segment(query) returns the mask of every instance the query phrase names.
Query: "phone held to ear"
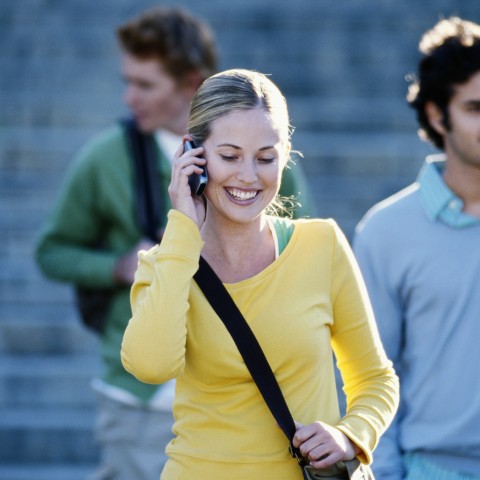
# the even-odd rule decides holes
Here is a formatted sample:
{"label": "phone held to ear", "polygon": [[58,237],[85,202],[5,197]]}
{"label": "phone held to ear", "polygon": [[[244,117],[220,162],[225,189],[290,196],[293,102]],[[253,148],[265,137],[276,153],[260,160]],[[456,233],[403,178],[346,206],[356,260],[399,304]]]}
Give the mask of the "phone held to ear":
{"label": "phone held to ear", "polygon": [[[202,195],[205,189],[208,179],[206,168],[203,166],[199,166],[204,171],[200,174],[196,174],[196,173],[189,175],[188,182],[190,186],[192,195]],[[197,148],[193,141],[186,141],[184,147],[184,152],[192,149]]]}

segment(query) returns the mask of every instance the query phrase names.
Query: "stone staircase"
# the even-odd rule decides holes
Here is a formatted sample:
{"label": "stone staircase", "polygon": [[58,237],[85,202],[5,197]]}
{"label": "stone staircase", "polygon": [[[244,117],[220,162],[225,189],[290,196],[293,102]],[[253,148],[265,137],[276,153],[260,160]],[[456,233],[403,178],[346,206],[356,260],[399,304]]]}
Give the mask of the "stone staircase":
{"label": "stone staircase", "polygon": [[[0,480],[80,480],[93,470],[98,456],[93,437],[94,397],[89,382],[100,371],[97,337],[81,328],[73,306],[71,289],[43,278],[33,262],[35,236],[54,199],[61,180],[75,152],[93,134],[126,112],[121,104],[122,87],[118,66],[118,53],[113,33],[116,25],[155,2],[121,0],[87,1],[24,0],[15,2],[3,0],[0,7],[0,259]],[[294,127],[294,147],[304,153],[304,164],[320,216],[336,218],[349,237],[366,208],[412,181],[429,147],[417,140],[415,117],[405,104],[406,83],[403,76],[415,68],[417,57],[416,47],[420,34],[440,17],[454,13],[479,21],[478,0],[369,0],[346,0],[339,2],[320,0],[195,0],[178,2],[209,21],[216,32],[222,68],[243,67],[270,73],[287,97]]]}

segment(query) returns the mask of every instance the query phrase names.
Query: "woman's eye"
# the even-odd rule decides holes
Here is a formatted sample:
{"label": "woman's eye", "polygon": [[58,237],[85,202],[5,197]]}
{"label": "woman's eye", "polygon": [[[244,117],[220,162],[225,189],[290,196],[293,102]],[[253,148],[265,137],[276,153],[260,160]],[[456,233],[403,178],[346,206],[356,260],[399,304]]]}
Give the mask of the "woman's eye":
{"label": "woman's eye", "polygon": [[237,158],[235,156],[221,155],[220,156],[221,158],[226,161],[233,161]]}
{"label": "woman's eye", "polygon": [[470,112],[475,113],[480,112],[480,102],[474,101],[467,103],[466,108],[467,112]]}
{"label": "woman's eye", "polygon": [[259,158],[258,161],[262,163],[271,163],[275,161],[275,158]]}

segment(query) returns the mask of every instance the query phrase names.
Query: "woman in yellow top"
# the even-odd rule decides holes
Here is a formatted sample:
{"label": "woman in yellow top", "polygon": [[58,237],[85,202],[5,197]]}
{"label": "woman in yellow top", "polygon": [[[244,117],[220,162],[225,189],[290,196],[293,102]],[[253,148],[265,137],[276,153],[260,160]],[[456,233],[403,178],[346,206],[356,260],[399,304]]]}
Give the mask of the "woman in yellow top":
{"label": "woman in yellow top", "polygon": [[[131,294],[133,315],[124,336],[121,354],[124,368],[146,383],[162,383],[176,377],[174,438],[166,449],[170,458],[163,471],[161,479],[230,480],[301,480],[303,473],[288,451],[288,442],[265,403],[229,333],[193,279],[201,254],[214,269],[251,327],[270,364],[297,425],[294,443],[316,469],[358,456],[363,463],[371,463],[373,449],[397,409],[399,383],[380,341],[364,285],[346,238],[332,220],[288,220],[270,215],[290,153],[290,129],[286,102],[280,91],[265,75],[247,70],[229,70],[212,76],[203,83],[192,102],[187,139],[192,139],[200,147],[185,152],[182,145],[175,155],[169,192],[173,206],[161,244],[139,255],[139,265]],[[209,178],[204,197],[191,196],[187,178],[206,164]],[[347,401],[347,414],[340,417],[334,374],[332,346],[342,374]]]}

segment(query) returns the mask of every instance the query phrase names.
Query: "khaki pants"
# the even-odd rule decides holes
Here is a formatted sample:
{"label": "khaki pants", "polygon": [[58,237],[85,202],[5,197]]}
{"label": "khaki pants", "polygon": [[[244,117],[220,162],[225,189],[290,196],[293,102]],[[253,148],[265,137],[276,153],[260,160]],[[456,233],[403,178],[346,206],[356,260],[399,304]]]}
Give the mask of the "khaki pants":
{"label": "khaki pants", "polygon": [[171,412],[167,412],[129,406],[99,394],[98,415],[96,425],[96,438],[101,450],[101,461],[99,469],[88,480],[159,480],[162,469],[167,457],[165,453],[165,447],[172,437],[172,431],[173,417]]}

